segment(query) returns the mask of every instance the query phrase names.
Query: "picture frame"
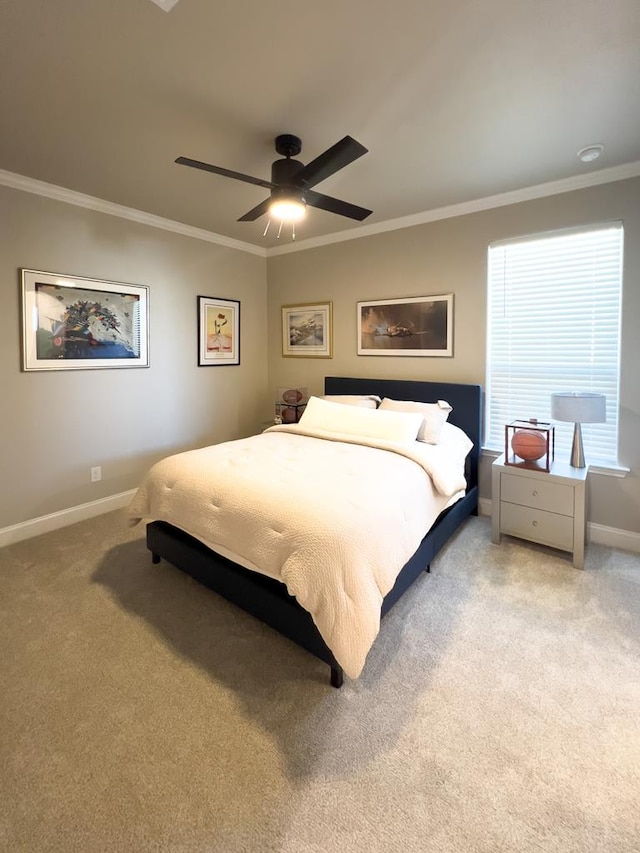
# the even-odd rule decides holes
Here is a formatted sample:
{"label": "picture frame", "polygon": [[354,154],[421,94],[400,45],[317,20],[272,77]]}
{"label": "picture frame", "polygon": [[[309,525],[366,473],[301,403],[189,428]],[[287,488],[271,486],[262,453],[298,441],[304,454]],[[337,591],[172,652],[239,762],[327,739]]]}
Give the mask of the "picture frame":
{"label": "picture frame", "polygon": [[198,296],[198,366],[236,366],[240,364],[240,300],[202,296]]}
{"label": "picture frame", "polygon": [[282,306],[282,357],[299,357],[332,358],[333,338],[332,319],[332,302],[318,302]]}
{"label": "picture frame", "polygon": [[21,268],[22,318],[22,369],[28,371],[149,367],[149,288],[145,286]]}
{"label": "picture frame", "polygon": [[357,303],[357,355],[393,356],[453,357],[453,294],[439,295],[377,300]]}

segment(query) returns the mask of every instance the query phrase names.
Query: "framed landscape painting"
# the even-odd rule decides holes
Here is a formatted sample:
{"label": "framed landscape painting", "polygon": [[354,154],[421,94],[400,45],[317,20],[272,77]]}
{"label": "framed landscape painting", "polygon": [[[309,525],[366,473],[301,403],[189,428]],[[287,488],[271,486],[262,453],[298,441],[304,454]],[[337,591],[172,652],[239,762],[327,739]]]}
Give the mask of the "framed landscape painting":
{"label": "framed landscape painting", "polygon": [[325,303],[309,303],[282,306],[282,356],[287,357],[309,357],[332,358],[332,302]]}
{"label": "framed landscape painting", "polygon": [[227,366],[240,364],[240,302],[236,300],[198,296],[198,366]]}
{"label": "framed landscape painting", "polygon": [[434,356],[451,357],[453,353],[453,294],[444,295],[380,300],[357,303],[357,319],[358,355],[411,356]]}
{"label": "framed landscape painting", "polygon": [[22,307],[23,369],[27,371],[84,369],[149,366],[149,294],[149,287],[24,269],[21,271]]}

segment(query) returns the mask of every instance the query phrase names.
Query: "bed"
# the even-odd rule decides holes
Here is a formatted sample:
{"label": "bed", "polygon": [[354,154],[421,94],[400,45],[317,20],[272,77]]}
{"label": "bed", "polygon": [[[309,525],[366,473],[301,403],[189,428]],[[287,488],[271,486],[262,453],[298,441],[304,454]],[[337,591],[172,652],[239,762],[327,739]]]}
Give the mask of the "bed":
{"label": "bed", "polygon": [[[202,536],[188,533],[189,523],[178,525],[167,520],[159,510],[138,511],[131,514],[134,522],[143,517],[152,519],[147,525],[146,539],[154,564],[164,559],[272,627],[329,665],[331,685],[339,689],[343,683],[345,670],[359,672],[360,664],[344,664],[344,649],[336,645],[314,608],[315,617],[298,601],[307,601],[297,588],[296,595],[289,594],[294,584],[246,567],[254,565],[232,557],[236,555],[222,547],[212,550]],[[473,445],[466,458],[463,483],[464,487],[438,515],[414,552],[408,558],[378,602],[377,624],[422,572],[430,570],[431,561],[469,515],[478,513],[478,473],[481,421],[481,389],[479,385],[362,378],[325,377],[324,395],[376,395],[383,398],[431,403],[445,399],[453,407],[447,422],[464,431]],[[248,454],[252,448],[252,438],[226,444],[237,445],[237,453]],[[380,453],[379,449],[358,448],[358,452]],[[275,448],[278,434],[268,437]],[[317,444],[317,436],[303,439]],[[412,507],[408,501],[405,510],[410,514]],[[279,426],[266,432],[277,433]],[[414,469],[415,463],[403,461]],[[383,457],[392,456],[382,449]]]}

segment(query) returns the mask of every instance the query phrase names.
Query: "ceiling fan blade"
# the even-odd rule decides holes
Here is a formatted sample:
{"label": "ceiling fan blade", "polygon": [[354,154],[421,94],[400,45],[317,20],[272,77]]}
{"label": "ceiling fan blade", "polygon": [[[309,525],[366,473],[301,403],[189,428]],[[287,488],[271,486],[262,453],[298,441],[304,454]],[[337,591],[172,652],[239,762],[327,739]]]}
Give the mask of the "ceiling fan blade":
{"label": "ceiling fan blade", "polygon": [[306,189],[314,186],[365,154],[368,150],[349,135],[345,137],[309,163],[295,175],[296,186]]}
{"label": "ceiling fan blade", "polygon": [[237,220],[238,221],[254,221],[267,212],[271,201],[271,197],[269,197]]}
{"label": "ceiling fan blade", "polygon": [[275,187],[276,185],[269,181],[257,178],[244,174],[181,156],[176,159],[175,163],[188,166],[235,179],[255,185],[270,189]]}
{"label": "ceiling fan blade", "polygon": [[311,190],[304,190],[304,196],[307,204],[320,209],[356,220],[361,221],[370,215],[373,211],[331,197]]}

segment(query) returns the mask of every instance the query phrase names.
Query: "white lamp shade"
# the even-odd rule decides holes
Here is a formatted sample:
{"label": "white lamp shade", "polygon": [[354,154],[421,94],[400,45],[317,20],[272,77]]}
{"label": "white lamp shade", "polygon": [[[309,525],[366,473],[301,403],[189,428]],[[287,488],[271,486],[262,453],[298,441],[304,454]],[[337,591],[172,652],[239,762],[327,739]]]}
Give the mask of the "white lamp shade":
{"label": "white lamp shade", "polygon": [[554,420],[578,423],[601,423],[606,421],[606,398],[603,394],[584,392],[560,392],[551,394],[551,416]]}

